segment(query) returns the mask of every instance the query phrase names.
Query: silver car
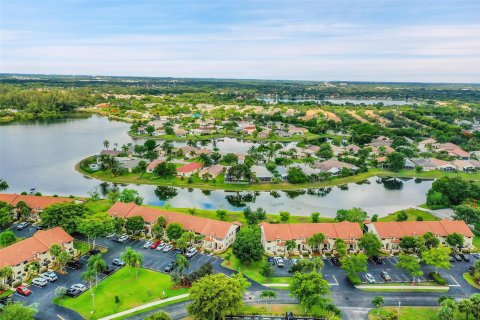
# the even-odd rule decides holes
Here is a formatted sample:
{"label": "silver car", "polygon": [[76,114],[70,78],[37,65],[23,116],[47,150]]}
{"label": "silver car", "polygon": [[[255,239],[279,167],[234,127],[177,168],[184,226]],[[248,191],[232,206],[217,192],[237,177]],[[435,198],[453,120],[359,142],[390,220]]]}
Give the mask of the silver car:
{"label": "silver car", "polygon": [[51,271],[47,272],[46,272],[40,275],[40,277],[50,282],[53,282],[57,280],[58,278],[57,274],[55,272]]}
{"label": "silver car", "polygon": [[48,283],[49,282],[45,279],[41,277],[37,277],[32,280],[32,284],[37,285],[35,286],[43,287],[47,285]]}
{"label": "silver car", "polygon": [[365,279],[366,279],[368,283],[376,283],[376,281],[372,274],[368,273],[366,274],[365,275]]}
{"label": "silver car", "polygon": [[152,242],[150,241],[146,241],[143,246],[143,248],[148,249],[152,244]]}
{"label": "silver car", "polygon": [[87,289],[87,288],[84,284],[78,283],[76,284],[74,284],[69,288],[73,289],[78,290],[82,292],[86,291]]}

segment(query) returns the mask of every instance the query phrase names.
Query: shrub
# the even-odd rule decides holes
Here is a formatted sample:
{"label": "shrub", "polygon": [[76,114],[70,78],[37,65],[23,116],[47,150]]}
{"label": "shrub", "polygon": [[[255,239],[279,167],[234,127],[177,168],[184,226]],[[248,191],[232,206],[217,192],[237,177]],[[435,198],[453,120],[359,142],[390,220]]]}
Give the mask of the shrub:
{"label": "shrub", "polygon": [[350,282],[354,285],[359,285],[361,284],[361,280],[358,275],[354,274],[349,274],[347,277]]}
{"label": "shrub", "polygon": [[435,272],[430,272],[429,274],[432,279],[438,284],[441,285],[446,285],[448,281],[439,274]]}
{"label": "shrub", "polygon": [[116,294],[115,298],[115,302],[116,304],[120,303],[120,300],[118,296]]}
{"label": "shrub", "polygon": [[424,221],[424,218],[421,216],[417,216],[416,221]]}

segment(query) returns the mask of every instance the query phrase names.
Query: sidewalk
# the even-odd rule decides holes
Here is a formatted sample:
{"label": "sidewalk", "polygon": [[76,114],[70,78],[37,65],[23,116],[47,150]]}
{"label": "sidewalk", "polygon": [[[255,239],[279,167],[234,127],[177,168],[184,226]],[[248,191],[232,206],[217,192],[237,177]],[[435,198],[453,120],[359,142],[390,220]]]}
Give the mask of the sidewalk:
{"label": "sidewalk", "polygon": [[149,308],[153,306],[159,305],[172,301],[178,300],[189,296],[188,292],[187,294],[184,294],[165,299],[159,300],[143,305],[130,309],[111,315],[100,319],[98,320],[109,320],[113,319],[133,313],[139,311]]}

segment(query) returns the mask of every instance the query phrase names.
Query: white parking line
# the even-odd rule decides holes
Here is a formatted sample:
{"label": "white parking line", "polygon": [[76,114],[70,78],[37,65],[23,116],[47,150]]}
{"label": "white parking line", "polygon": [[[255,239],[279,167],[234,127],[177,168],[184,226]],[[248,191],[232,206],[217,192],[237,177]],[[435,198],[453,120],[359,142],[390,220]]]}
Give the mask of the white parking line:
{"label": "white parking line", "polygon": [[451,279],[455,282],[455,285],[449,285],[449,287],[459,287],[461,286],[455,279],[452,275],[450,275]]}
{"label": "white parking line", "polygon": [[332,274],[333,280],[334,278],[335,283],[327,283],[331,286],[337,285],[338,287],[339,284],[335,276],[333,275]]}

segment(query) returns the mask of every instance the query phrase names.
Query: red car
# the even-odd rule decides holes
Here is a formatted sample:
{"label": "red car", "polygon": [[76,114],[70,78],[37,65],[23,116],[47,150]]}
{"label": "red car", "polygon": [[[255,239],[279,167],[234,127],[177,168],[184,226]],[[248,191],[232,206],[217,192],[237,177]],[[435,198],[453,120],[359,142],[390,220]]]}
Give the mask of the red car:
{"label": "red car", "polygon": [[156,249],[162,242],[159,240],[155,241],[155,242],[151,244],[150,249]]}
{"label": "red car", "polygon": [[25,296],[29,296],[32,292],[31,290],[26,287],[22,285],[18,287],[17,286],[16,292],[21,295]]}

